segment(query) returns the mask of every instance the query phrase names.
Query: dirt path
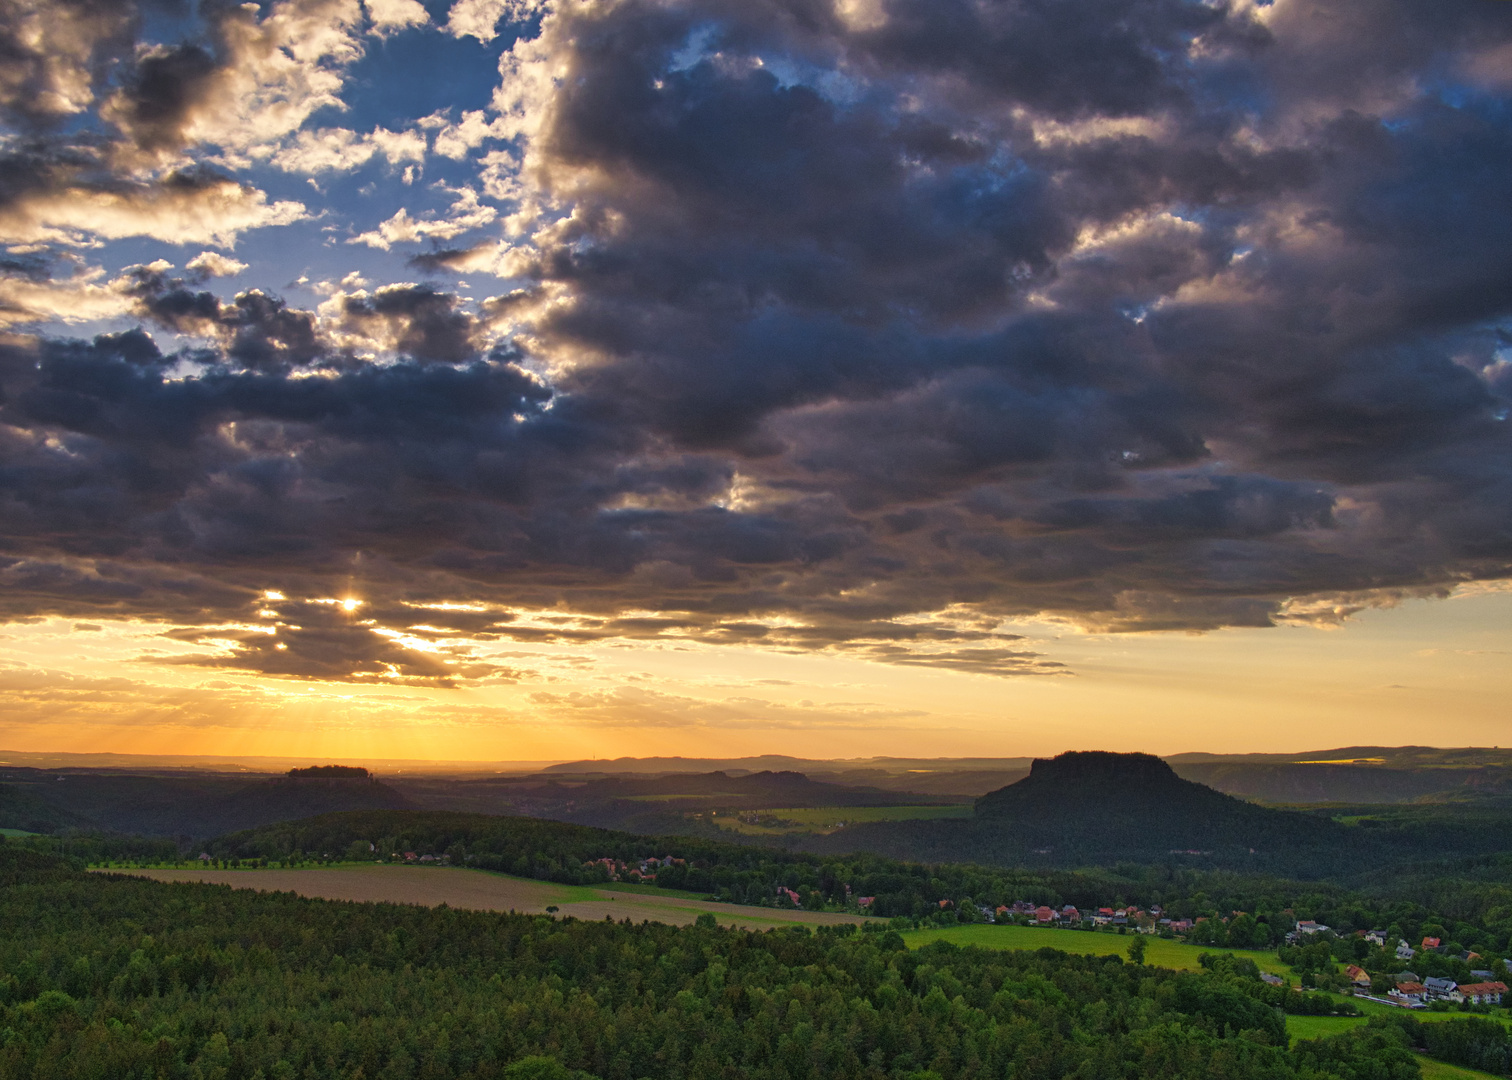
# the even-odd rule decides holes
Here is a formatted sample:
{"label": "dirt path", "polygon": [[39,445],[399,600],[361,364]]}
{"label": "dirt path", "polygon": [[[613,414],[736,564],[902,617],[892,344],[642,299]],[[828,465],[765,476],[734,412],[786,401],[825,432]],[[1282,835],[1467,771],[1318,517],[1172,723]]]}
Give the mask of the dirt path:
{"label": "dirt path", "polygon": [[722,925],[759,929],[792,924],[827,925],[868,921],[858,916],[715,903],[673,896],[570,886],[460,868],[373,865],[322,869],[274,870],[147,869],[109,871],[168,881],[196,881],[264,891],[289,891],[305,897],[364,902],[385,902],[435,906],[443,903],[458,909],[544,913],[548,905],[558,907],[558,915],[588,920],[614,919],[687,925],[704,912],[712,912]]}

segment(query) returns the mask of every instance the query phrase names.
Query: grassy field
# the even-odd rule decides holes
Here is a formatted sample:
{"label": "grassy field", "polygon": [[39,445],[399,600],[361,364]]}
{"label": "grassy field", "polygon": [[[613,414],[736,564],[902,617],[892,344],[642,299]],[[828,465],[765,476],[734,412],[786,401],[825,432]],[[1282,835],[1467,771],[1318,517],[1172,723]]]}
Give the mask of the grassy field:
{"label": "grassy field", "polygon": [[0,836],[11,837],[16,838],[33,836],[38,834],[18,829],[0,828]]}
{"label": "grassy field", "polygon": [[1423,1056],[1420,1060],[1423,1080],[1496,1080],[1495,1074],[1438,1062]]}
{"label": "grassy field", "polygon": [[1353,1027],[1363,1024],[1367,1021],[1367,1017],[1328,1017],[1287,1015],[1286,1020],[1286,1027],[1289,1038],[1293,1041],[1300,1039],[1312,1039],[1339,1034]]}
{"label": "grassy field", "polygon": [[719,815],[716,821],[721,828],[750,835],[775,835],[794,832],[828,834],[846,825],[886,821],[926,819],[969,818],[974,810],[970,804],[912,806],[787,808],[759,811],[762,817],[771,821],[753,824],[732,816]]}
{"label": "grassy field", "polygon": [[[1125,955],[1134,936],[1098,932],[1019,926],[978,924],[958,927],[909,931],[902,936],[912,948],[937,940],[947,940],[963,946],[970,945],[1013,950],[1029,950],[1047,947],[1073,953],[1097,955]],[[1145,962],[1151,965],[1181,970],[1198,970],[1198,957],[1205,952],[1229,952],[1254,960],[1261,970],[1284,976],[1289,975],[1289,969],[1274,953],[1256,950],[1227,950],[1187,944],[1152,936],[1143,936],[1146,948]]]}

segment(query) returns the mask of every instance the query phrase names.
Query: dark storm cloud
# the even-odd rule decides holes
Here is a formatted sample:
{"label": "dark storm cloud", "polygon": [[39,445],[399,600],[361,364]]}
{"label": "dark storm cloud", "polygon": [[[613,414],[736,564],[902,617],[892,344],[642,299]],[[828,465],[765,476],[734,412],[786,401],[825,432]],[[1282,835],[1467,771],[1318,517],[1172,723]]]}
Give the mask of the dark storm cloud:
{"label": "dark storm cloud", "polygon": [[390,285],[369,293],[340,294],[326,326],[319,326],[316,313],[290,308],[283,299],[254,288],[243,292],[227,303],[211,291],[195,288],[208,275],[202,272],[186,278],[173,276],[160,264],[128,267],[123,293],[136,300],[138,313],[164,329],[215,338],[233,365],[272,373],[315,364],[351,367],[354,352],[393,352],[421,363],[462,363],[480,359],[486,340],[485,323],[462,307],[458,296],[423,285]]}
{"label": "dark storm cloud", "polygon": [[455,296],[437,291],[426,285],[394,285],[381,288],[371,295],[349,296],[342,299],[341,321],[343,325],[357,328],[368,336],[390,343],[393,350],[423,362],[460,362],[476,358],[484,339],[481,325],[476,317],[458,307]]}
{"label": "dark storm cloud", "polygon": [[195,107],[200,103],[220,69],[215,57],[206,49],[194,43],[182,43],[175,46],[153,49],[138,57],[125,85],[111,103],[107,115],[143,150],[178,149],[184,142],[182,130]]}
{"label": "dark storm cloud", "polygon": [[455,273],[464,271],[479,248],[468,249],[440,249],[430,252],[419,253],[406,260],[407,264],[427,274]]}
{"label": "dark storm cloud", "polygon": [[[246,631],[204,661],[298,677],[452,679],[469,658],[411,648],[415,641],[661,639],[756,644],[1005,676],[1065,673],[998,630],[1002,620],[1045,613],[1106,630],[1205,629],[1337,616],[1372,602],[1512,572],[1512,216],[1503,193],[1512,163],[1507,85],[1493,68],[1512,40],[1512,8],[1460,0],[1425,9],[1385,0],[1260,5],[1123,0],[624,2],[557,8],[507,59],[497,105],[509,115],[520,218],[505,241],[412,255],[419,271],[507,275],[506,295],[472,302],[423,284],[334,293],[317,311],[298,311],[264,288],[221,298],[196,276],[138,266],[119,287],[151,326],[206,339],[209,349],[165,353],[141,331],[80,342],[14,339],[0,348],[0,484],[13,612],[155,612],[190,626],[228,623],[265,587],[307,600],[351,588],[372,600],[364,625],[326,606],[284,636]],[[143,207],[183,189],[188,204],[237,181],[200,166],[145,182],[110,172],[128,150],[151,156],[185,144],[255,54],[218,30],[203,43],[137,49],[103,100],[115,136],[12,145],[0,167],[0,217],[47,223],[39,205],[63,191],[120,191]],[[119,33],[102,22],[58,63],[84,64]],[[5,273],[42,282],[46,273],[22,251]]]}
{"label": "dark storm cloud", "polygon": [[127,272],[134,281],[125,291],[137,300],[139,313],[165,329],[212,337],[219,341],[227,358],[242,367],[279,372],[308,364],[327,355],[329,350],[317,337],[314,314],[290,309],[281,299],[254,289],[239,294],[230,303],[223,302],[212,292],[194,289],[188,280],[168,276],[167,271],[151,266],[138,266]]}

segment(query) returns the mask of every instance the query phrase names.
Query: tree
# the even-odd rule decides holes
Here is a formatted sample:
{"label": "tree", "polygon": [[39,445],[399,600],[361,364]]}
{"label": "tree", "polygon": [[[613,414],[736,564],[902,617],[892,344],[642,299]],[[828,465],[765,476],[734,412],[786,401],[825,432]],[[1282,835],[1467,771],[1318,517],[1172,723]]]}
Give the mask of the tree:
{"label": "tree", "polygon": [[1143,935],[1135,935],[1128,944],[1127,953],[1129,961],[1134,964],[1141,966],[1144,962],[1147,944]]}
{"label": "tree", "polygon": [[534,1055],[523,1058],[507,1066],[504,1071],[505,1080],[573,1080],[573,1073],[555,1059],[547,1056]]}
{"label": "tree", "polygon": [[1253,916],[1246,913],[1236,917],[1228,924],[1227,942],[1231,947],[1242,948],[1250,948],[1263,943],[1264,935]]}

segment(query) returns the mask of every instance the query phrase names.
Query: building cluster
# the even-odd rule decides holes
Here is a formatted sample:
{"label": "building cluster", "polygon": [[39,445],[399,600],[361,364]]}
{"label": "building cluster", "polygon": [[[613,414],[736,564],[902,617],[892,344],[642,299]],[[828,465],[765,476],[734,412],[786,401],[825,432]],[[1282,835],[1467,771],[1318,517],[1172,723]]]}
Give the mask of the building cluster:
{"label": "building cluster", "polygon": [[402,860],[407,863],[433,863],[445,865],[450,863],[450,856],[445,854],[437,855],[428,853],[418,854],[413,851],[402,852]]}
{"label": "building cluster", "polygon": [[[1151,934],[1166,931],[1178,934],[1189,932],[1194,925],[1191,920],[1167,918],[1158,904],[1147,910],[1132,907],[1104,907],[1083,911],[1068,903],[1058,908],[1018,901],[1010,905],[976,905],[979,912],[987,922],[1015,922],[1026,921],[1047,926],[1090,928],[1129,928],[1141,933]],[[950,905],[951,901],[940,901],[942,909]]]}
{"label": "building cluster", "polygon": [[[1433,1001],[1445,1001],[1453,1003],[1468,1002],[1472,1004],[1500,1004],[1508,989],[1505,983],[1496,979],[1492,971],[1474,970],[1471,975],[1479,981],[1471,983],[1458,983],[1453,979],[1430,977],[1420,979],[1411,971],[1400,972],[1395,977],[1395,984],[1387,995],[1389,1000],[1407,1007],[1422,1007]],[[1369,977],[1365,975],[1364,986],[1370,985]]]}
{"label": "building cluster", "polygon": [[[1476,981],[1461,984],[1452,979],[1435,977],[1420,978],[1414,971],[1403,970],[1391,977],[1392,987],[1387,993],[1387,999],[1401,1006],[1412,1008],[1424,1007],[1434,1001],[1499,1005],[1509,988],[1492,970],[1472,969],[1471,974]],[[1419,951],[1445,953],[1445,948],[1438,937],[1423,937],[1417,950],[1404,939],[1398,939],[1394,955],[1401,960],[1412,959]],[[1356,965],[1345,967],[1345,975],[1358,989],[1369,989],[1374,981],[1368,972]],[[1388,945],[1388,934],[1381,930],[1371,930],[1362,935],[1366,941],[1384,949]],[[1476,952],[1462,952],[1457,958],[1467,963],[1480,958]],[[1512,974],[1512,961],[1503,961],[1507,974]],[[1312,932],[1328,928],[1315,926]]]}
{"label": "building cluster", "polygon": [[653,856],[627,862],[609,857],[605,857],[585,862],[586,867],[600,866],[605,870],[610,881],[647,882],[654,882],[659,869],[676,865],[685,865],[687,861],[669,856],[661,857]]}

